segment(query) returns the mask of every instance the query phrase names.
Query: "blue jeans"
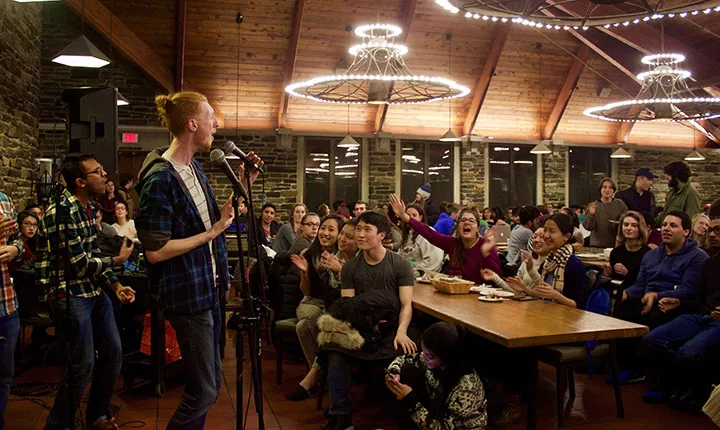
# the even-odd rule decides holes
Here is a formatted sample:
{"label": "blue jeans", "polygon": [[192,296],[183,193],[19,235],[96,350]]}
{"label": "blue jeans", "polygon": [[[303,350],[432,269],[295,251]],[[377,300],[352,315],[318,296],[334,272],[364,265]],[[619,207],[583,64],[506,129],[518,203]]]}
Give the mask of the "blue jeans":
{"label": "blue jeans", "polygon": [[208,411],[218,398],[222,377],[222,371],[219,345],[221,330],[221,315],[219,306],[217,303],[213,310],[194,314],[179,314],[167,312],[165,316],[175,330],[182,358],[187,383],[180,403],[167,426],[168,429],[182,429],[186,430],[203,429]]}
{"label": "blue jeans", "polygon": [[351,413],[350,391],[351,385],[351,365],[346,356],[340,352],[330,351],[327,357],[327,381],[330,398],[330,402],[329,415],[345,415]]}
{"label": "blue jeans", "polygon": [[7,404],[10,390],[10,386],[14,373],[14,352],[18,337],[20,328],[18,311],[6,316],[0,317],[0,429],[4,429],[4,414]]}
{"label": "blue jeans", "polygon": [[712,319],[709,315],[691,314],[686,314],[680,316],[668,323],[658,327],[645,336],[643,340],[649,347],[669,354],[673,354],[678,361],[684,365],[694,366],[699,365],[710,349],[720,343],[720,322]]}
{"label": "blue jeans", "polygon": [[108,408],[117,379],[120,373],[122,362],[122,352],[120,339],[114,316],[111,300],[103,289],[99,295],[91,298],[70,297],[68,311],[66,298],[59,299],[57,312],[60,317],[64,318],[61,332],[64,339],[69,344],[71,365],[61,383],[44,429],[63,429],[69,427],[84,391],[92,376],[92,385],[88,395],[86,422],[91,423],[102,417],[110,418]]}

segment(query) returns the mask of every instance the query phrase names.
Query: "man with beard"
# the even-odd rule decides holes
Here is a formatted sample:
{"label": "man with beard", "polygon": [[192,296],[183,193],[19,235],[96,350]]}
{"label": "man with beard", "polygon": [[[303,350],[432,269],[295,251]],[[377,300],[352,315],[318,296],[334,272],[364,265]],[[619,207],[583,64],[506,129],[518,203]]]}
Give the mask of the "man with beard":
{"label": "man with beard", "polygon": [[698,193],[693,186],[689,184],[689,179],[692,173],[688,165],[682,161],[674,161],[665,166],[664,171],[670,189],[667,196],[663,212],[658,215],[656,219],[657,224],[661,225],[669,212],[678,210],[684,212],[691,218],[702,211],[701,201]]}
{"label": "man with beard", "polygon": [[[664,298],[659,301],[659,307],[669,309],[678,308],[685,313],[674,320],[651,331],[643,340],[644,344],[657,353],[652,356],[662,369],[659,381],[644,397],[645,401],[657,403],[668,401],[673,408],[697,412],[708,397],[710,388],[708,377],[708,359],[715,356],[711,352],[720,342],[720,254],[716,253],[714,257],[706,260],[702,267],[700,281],[696,288],[697,297],[690,299]],[[720,218],[711,219],[708,242],[710,248],[720,251]]]}

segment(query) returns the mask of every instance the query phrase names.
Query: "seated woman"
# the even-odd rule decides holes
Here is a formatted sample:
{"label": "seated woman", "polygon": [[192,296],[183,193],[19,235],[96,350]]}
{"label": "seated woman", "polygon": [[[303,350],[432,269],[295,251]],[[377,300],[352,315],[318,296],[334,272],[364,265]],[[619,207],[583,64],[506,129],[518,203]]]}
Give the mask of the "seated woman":
{"label": "seated woman", "polygon": [[708,249],[708,231],[710,224],[710,219],[706,214],[701,213],[694,216],[692,220],[692,230],[690,238],[694,239],[698,242],[698,246],[702,249]]}
{"label": "seated woman", "polygon": [[[419,270],[428,270],[438,272],[441,268],[443,260],[443,251],[430,243],[426,239],[410,228],[407,223],[403,223],[402,228],[402,245],[398,254],[415,261],[414,269]],[[414,204],[407,205],[406,213],[410,218],[422,223],[426,218],[424,209],[420,205]]]}
{"label": "seated woman", "polygon": [[656,224],[655,219],[650,214],[646,212],[641,212],[642,215],[648,230],[648,237],[646,243],[651,250],[657,248],[663,244],[661,233],[659,229]]}
{"label": "seated woman", "polygon": [[570,208],[565,206],[560,209],[560,213],[563,213],[572,218],[574,228],[573,233],[574,244],[578,244],[575,246],[582,246],[585,237],[580,229],[580,222],[578,217],[576,213]]}
{"label": "seated woman", "polygon": [[515,293],[519,292],[534,296],[533,289],[541,283],[542,279],[538,271],[538,269],[545,260],[550,252],[550,246],[544,241],[544,231],[542,227],[536,230],[531,239],[530,252],[523,252],[523,261],[518,270],[517,276],[504,280],[496,273],[488,269],[482,269],[482,275],[484,280],[492,283],[508,291]]}
{"label": "seated woman", "polygon": [[461,211],[456,229],[455,237],[438,233],[425,224],[411,218],[405,211],[405,204],[396,194],[391,194],[390,203],[394,212],[406,223],[432,244],[446,252],[450,256],[451,266],[449,273],[452,276],[459,276],[464,279],[479,283],[484,282],[480,271],[485,267],[499,274],[502,270],[492,233],[485,238],[479,236],[479,214],[475,211],[468,209]]}
{"label": "seated woman", "polygon": [[278,253],[288,251],[297,237],[302,225],[301,223],[303,218],[307,212],[307,209],[305,205],[301,203],[295,203],[291,210],[291,218],[290,222],[282,225],[277,232],[275,240],[273,244],[273,250]]}
{"label": "seated woman", "polygon": [[[297,310],[297,314],[299,321],[296,329],[305,357],[311,367],[305,378],[286,395],[287,399],[298,401],[306,398],[313,394],[320,377],[320,368],[315,359],[315,353],[317,349],[317,319],[340,295],[341,280],[340,275],[345,262],[356,255],[358,250],[355,240],[355,229],[357,221],[353,219],[343,225],[341,216],[331,215],[324,219],[317,237],[312,246],[302,256],[293,254],[292,259],[301,272],[301,289],[306,295]],[[331,252],[333,229],[341,226],[340,234],[336,234],[336,252]],[[315,255],[321,250],[319,260],[315,260]]]}
{"label": "seated woman", "polygon": [[639,273],[642,259],[650,249],[646,243],[648,235],[648,230],[642,215],[635,211],[628,211],[621,219],[621,225],[617,237],[617,247],[612,250],[610,254],[610,264],[605,269],[605,274],[617,280],[623,281],[623,286],[626,288],[632,286],[635,282]]}
{"label": "seated woman", "polygon": [[118,237],[119,236],[127,237],[136,242],[138,242],[137,231],[133,220],[129,219],[129,216],[125,202],[118,202],[115,206],[115,216],[116,222],[112,225],[117,232]]}
{"label": "seated woman", "polygon": [[540,265],[539,272],[543,281],[532,291],[535,296],[548,300],[552,300],[563,305],[585,309],[586,291],[588,281],[583,263],[573,254],[572,239],[573,228],[572,219],[563,213],[556,213],[548,218],[544,225],[543,236],[550,250],[546,260]]}
{"label": "seated woman", "polygon": [[301,229],[295,240],[289,250],[289,254],[297,254],[311,246],[311,242],[316,238],[320,224],[320,219],[318,215],[312,212],[304,214],[301,220]]}
{"label": "seated woman", "polygon": [[487,424],[487,402],[482,382],[471,366],[463,360],[464,338],[464,329],[444,322],[439,322],[430,326],[422,335],[421,344],[422,352],[397,357],[388,368],[386,378],[386,386],[399,401],[400,410],[399,421],[399,428],[434,429],[484,429]]}

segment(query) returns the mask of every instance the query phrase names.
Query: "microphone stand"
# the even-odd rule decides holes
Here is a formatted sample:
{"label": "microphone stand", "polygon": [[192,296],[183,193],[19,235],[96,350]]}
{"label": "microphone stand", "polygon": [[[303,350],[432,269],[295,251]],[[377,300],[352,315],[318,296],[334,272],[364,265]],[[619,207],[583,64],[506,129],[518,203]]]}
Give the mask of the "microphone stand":
{"label": "microphone stand", "polygon": [[[262,393],[262,380],[261,365],[262,343],[259,333],[262,312],[267,309],[265,289],[267,284],[267,278],[263,261],[264,251],[258,226],[254,215],[251,185],[246,190],[240,189],[234,190],[232,199],[238,234],[236,238],[240,260],[242,297],[243,306],[242,311],[235,311],[228,322],[228,328],[236,330],[236,397],[238,403],[236,417],[236,429],[243,430],[243,390],[244,374],[243,365],[245,361],[243,331],[247,331],[251,369],[251,378],[256,412],[258,416],[258,430],[265,430]],[[241,238],[239,232],[239,199],[244,193],[247,197],[246,206],[248,210],[248,255],[252,254],[251,249],[255,249],[260,284],[258,290],[260,294],[259,298],[252,296],[251,287],[245,278],[245,268],[242,259],[243,255]],[[250,163],[245,164],[245,173],[246,183],[250,185],[250,175],[254,166]]]}

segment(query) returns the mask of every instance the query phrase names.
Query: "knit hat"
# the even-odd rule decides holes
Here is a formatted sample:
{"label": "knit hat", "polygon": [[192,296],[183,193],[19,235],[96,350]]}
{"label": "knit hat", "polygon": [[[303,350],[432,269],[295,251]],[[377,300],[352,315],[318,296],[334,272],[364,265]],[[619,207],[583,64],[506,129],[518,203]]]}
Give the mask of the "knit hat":
{"label": "knit hat", "polygon": [[416,192],[418,194],[425,200],[429,199],[431,195],[431,188],[429,184],[425,184],[418,188]]}

